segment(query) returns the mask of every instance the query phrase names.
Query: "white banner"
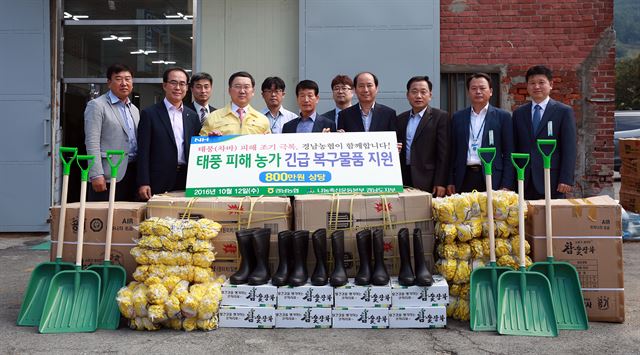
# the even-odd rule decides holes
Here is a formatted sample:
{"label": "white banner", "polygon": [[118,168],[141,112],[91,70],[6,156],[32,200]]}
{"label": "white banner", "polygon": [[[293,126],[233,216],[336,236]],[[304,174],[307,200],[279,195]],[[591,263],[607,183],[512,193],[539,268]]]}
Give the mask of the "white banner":
{"label": "white banner", "polygon": [[257,196],[261,195],[286,196],[301,194],[362,193],[389,193],[402,191],[402,181],[396,135],[392,132],[362,132],[358,133],[312,133],[247,135],[212,137],[192,137],[189,160],[186,195],[190,197],[215,196]]}

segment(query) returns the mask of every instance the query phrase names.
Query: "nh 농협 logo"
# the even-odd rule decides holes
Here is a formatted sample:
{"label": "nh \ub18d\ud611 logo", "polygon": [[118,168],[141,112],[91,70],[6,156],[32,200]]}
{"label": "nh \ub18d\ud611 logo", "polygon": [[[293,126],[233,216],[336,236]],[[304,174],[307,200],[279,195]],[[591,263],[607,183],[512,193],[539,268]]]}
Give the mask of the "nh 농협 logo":
{"label": "nh \ub18d\ud611 logo", "polygon": [[102,230],[103,228],[103,224],[102,220],[98,218],[95,218],[91,220],[89,225],[90,229],[94,232],[98,232]]}

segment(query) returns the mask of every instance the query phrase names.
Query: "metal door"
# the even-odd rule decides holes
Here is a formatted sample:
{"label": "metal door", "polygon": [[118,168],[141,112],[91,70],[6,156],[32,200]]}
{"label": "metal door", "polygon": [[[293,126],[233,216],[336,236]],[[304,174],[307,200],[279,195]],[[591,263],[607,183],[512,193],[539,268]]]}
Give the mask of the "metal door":
{"label": "metal door", "polygon": [[19,1],[1,0],[3,10],[0,14],[0,47],[2,51],[0,58],[0,67],[2,71],[0,90],[0,114],[2,125],[0,132],[0,232],[48,231],[49,227],[47,221],[51,195],[51,71],[49,27],[50,23],[49,0],[29,0]]}

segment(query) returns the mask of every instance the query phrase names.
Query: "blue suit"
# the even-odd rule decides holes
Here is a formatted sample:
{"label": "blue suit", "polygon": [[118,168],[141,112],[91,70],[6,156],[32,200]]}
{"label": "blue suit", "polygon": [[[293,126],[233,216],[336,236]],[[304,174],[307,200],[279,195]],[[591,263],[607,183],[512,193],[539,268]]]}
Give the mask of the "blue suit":
{"label": "blue suit", "polygon": [[[564,198],[564,194],[557,192],[557,185],[561,183],[573,186],[574,182],[574,173],[576,161],[576,124],[574,111],[571,107],[560,102],[550,99],[539,124],[537,131],[533,133],[532,122],[532,102],[521,106],[513,112],[515,151],[521,153],[529,153],[531,157],[525,173],[525,190],[535,192],[537,196],[530,193],[527,199],[544,197],[544,171],[542,155],[537,150],[537,139],[556,139],[557,147],[551,158],[551,188],[552,198]],[[551,121],[551,127],[548,126]]]}
{"label": "blue suit", "polygon": [[[492,188],[495,190],[504,188],[513,189],[515,171],[512,165],[510,156],[514,149],[513,134],[512,136],[513,128],[511,116],[508,112],[490,105],[489,106],[485,118],[484,128],[481,143],[481,147],[496,147],[496,155],[492,164]],[[452,141],[451,184],[455,185],[456,191],[460,191],[465,176],[470,135],[470,122],[471,108],[469,107],[454,113],[452,123]],[[489,141],[490,132],[492,132],[493,138],[493,142]]]}

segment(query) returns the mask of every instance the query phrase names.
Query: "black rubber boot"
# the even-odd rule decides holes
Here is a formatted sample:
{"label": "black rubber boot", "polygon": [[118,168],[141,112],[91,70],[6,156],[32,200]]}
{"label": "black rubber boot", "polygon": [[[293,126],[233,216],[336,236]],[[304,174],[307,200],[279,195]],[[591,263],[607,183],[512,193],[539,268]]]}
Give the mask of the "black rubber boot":
{"label": "black rubber boot", "polygon": [[419,228],[415,228],[413,234],[414,256],[415,280],[415,284],[419,286],[431,286],[433,282],[433,278],[431,274],[428,269],[424,255],[422,236],[421,230]]}
{"label": "black rubber boot", "polygon": [[356,234],[356,242],[358,251],[359,259],[359,268],[355,280],[355,285],[365,286],[370,284],[371,276],[371,256],[372,250],[371,231],[367,229],[360,231]]}
{"label": "black rubber boot", "polygon": [[375,229],[373,233],[373,245],[374,267],[373,272],[371,278],[371,283],[375,286],[383,286],[388,284],[390,279],[388,272],[384,263],[384,237],[383,230],[379,229]]}
{"label": "black rubber boot", "polygon": [[308,277],[307,264],[307,258],[309,238],[309,231],[305,230],[301,230],[293,232],[293,253],[294,265],[288,279],[288,285],[295,287],[306,284]]}
{"label": "black rubber boot", "polygon": [[249,275],[255,267],[255,256],[253,248],[253,241],[252,243],[254,229],[244,229],[236,232],[236,236],[241,260],[240,265],[237,272],[230,276],[230,283],[235,285],[247,283]]}
{"label": "black rubber boot", "polygon": [[279,264],[276,273],[272,277],[272,285],[277,286],[283,286],[287,284],[287,280],[293,267],[292,241],[293,236],[292,231],[286,230],[280,232],[278,235],[278,246]]}
{"label": "black rubber boot", "polygon": [[316,262],[315,266],[314,271],[311,277],[311,281],[312,285],[317,286],[322,286],[327,284],[328,280],[327,251],[327,246],[326,229],[318,229],[313,233],[312,237],[312,241]]}
{"label": "black rubber boot", "polygon": [[415,281],[415,277],[411,266],[410,247],[410,241],[409,232],[407,228],[402,228],[398,233],[398,247],[400,259],[400,268],[398,278],[398,283],[402,286],[410,286],[414,285]]}
{"label": "black rubber boot", "polygon": [[330,278],[330,285],[334,287],[338,287],[346,285],[348,281],[346,271],[344,267],[344,232],[341,230],[337,230],[332,233],[331,241],[332,247],[332,254],[334,262],[334,268]]}
{"label": "black rubber boot", "polygon": [[269,281],[270,277],[269,259],[270,239],[271,230],[267,228],[261,228],[254,231],[253,236],[253,248],[256,259],[256,263],[255,267],[248,277],[248,285],[261,285],[265,284]]}

